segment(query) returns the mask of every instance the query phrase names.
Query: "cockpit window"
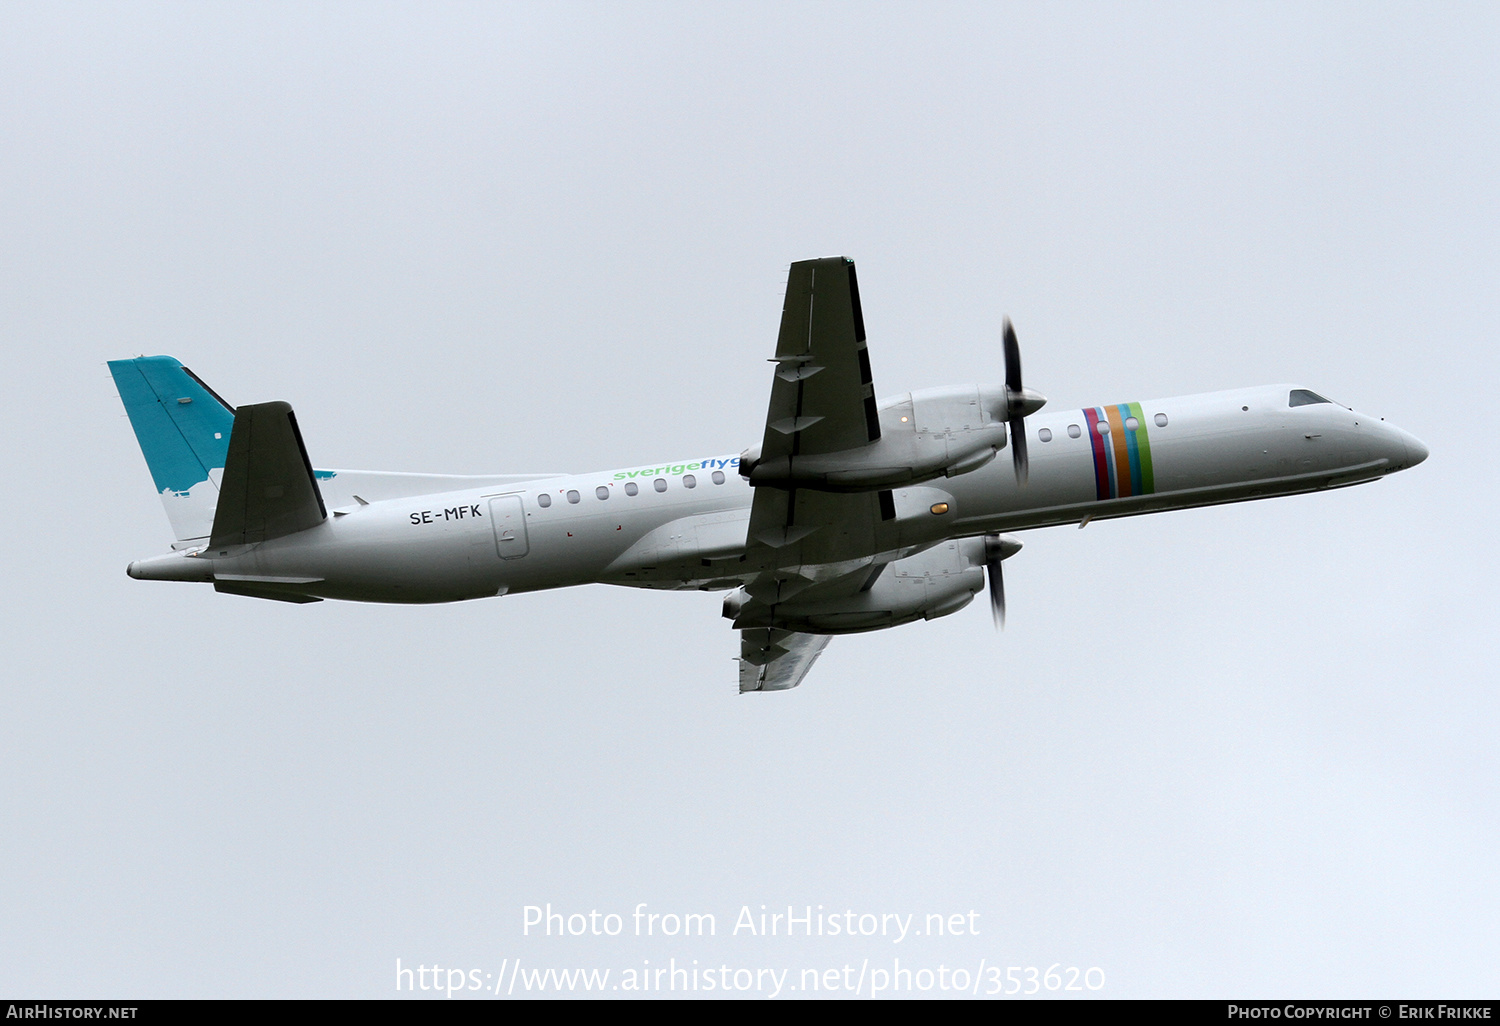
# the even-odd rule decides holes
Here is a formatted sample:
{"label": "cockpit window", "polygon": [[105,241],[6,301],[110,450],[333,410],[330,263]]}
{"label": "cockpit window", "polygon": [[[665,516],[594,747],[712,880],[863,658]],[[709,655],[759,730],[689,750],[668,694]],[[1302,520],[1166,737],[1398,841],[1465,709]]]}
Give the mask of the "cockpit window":
{"label": "cockpit window", "polygon": [[1293,407],[1316,404],[1327,403],[1331,404],[1331,401],[1309,390],[1303,389],[1293,389],[1289,395],[1289,406]]}

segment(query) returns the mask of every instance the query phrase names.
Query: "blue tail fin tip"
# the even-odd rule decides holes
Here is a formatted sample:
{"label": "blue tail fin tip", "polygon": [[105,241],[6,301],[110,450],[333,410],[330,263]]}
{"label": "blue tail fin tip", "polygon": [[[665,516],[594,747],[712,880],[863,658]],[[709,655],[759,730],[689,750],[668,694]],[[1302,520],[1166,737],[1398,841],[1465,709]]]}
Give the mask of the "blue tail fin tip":
{"label": "blue tail fin tip", "polygon": [[159,493],[185,494],[198,484],[209,479],[209,471],[224,467],[234,412],[216,394],[171,356],[155,356],[109,362],[109,367]]}
{"label": "blue tail fin tip", "polygon": [[173,357],[155,356],[109,362],[109,367],[177,540],[176,549],[207,541],[217,505],[220,476],[225,465],[235,412],[207,386]]}

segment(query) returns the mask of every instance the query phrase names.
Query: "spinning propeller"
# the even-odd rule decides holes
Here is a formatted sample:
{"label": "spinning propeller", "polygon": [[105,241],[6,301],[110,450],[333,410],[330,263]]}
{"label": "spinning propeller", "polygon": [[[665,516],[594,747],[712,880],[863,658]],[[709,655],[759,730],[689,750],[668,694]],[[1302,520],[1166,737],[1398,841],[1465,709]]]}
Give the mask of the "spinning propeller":
{"label": "spinning propeller", "polygon": [[1020,550],[1022,544],[1012,536],[993,534],[984,536],[984,551],[992,614],[997,629],[1003,628],[1006,608],[1002,572],[1002,561]]}
{"label": "spinning propeller", "polygon": [[[1024,418],[1042,408],[1047,400],[1043,395],[1024,387],[1018,339],[1011,321],[1006,317],[1003,330],[1003,347],[1005,363],[1005,403],[1004,418],[1007,424],[1007,434],[1018,484],[1024,486],[1028,482],[1029,463]],[[1021,542],[1008,535],[992,534],[984,536],[984,557],[992,614],[997,629],[1003,628],[1006,610],[1002,568],[1002,561],[1021,549]]]}
{"label": "spinning propeller", "polygon": [[[1010,319],[1005,318],[1003,342],[1005,365],[1006,413],[1008,433],[1013,456],[1013,463],[1018,484],[1025,485],[1028,479],[1029,464],[1024,419],[1028,415],[1037,411],[1046,403],[1045,397],[1024,387],[1018,341]],[[1003,609],[1003,596],[1000,603]]]}

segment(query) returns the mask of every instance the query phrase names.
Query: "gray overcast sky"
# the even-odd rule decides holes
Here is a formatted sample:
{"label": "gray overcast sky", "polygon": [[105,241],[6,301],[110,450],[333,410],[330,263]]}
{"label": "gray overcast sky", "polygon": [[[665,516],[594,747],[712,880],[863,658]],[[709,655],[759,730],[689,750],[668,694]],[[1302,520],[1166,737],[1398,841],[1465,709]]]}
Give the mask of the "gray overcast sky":
{"label": "gray overcast sky", "polygon": [[[1493,4],[694,5],[26,4],[0,5],[0,330],[5,340],[4,690],[0,692],[0,993],[31,996],[394,996],[396,965],[637,968],[670,960],[755,968],[1026,966],[1100,967],[1111,996],[1495,996],[1500,960],[1493,446],[1475,433],[1496,383],[1500,18]],[[139,353],[177,355],[232,402],[291,401],[318,466],[457,472],[575,471],[740,450],[760,437],[786,264],[836,252],[857,258],[879,390],[1001,378],[999,319],[1016,319],[1030,383],[1062,408],[1294,379],[1415,432],[1433,456],[1413,472],[1342,492],[1032,533],[1006,571],[1011,621],[1001,637],[978,606],[933,623],[835,641],[797,692],[740,698],[718,597],[590,588],[431,608],[272,604],[124,577],[127,561],[166,550],[171,535],[103,361]],[[877,913],[980,912],[974,938],[757,938],[730,934],[737,912],[765,904]],[[523,905],[715,913],[713,939],[522,937]]]}

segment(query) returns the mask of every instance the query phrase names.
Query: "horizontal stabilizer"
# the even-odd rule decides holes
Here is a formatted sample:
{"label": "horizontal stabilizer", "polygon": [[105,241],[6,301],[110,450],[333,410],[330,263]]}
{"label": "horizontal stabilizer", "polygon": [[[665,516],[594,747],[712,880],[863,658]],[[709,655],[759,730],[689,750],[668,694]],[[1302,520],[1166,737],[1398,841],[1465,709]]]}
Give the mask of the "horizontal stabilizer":
{"label": "horizontal stabilizer", "polygon": [[294,587],[285,585],[264,584],[240,580],[215,579],[214,585],[216,592],[301,604],[313,603],[323,601],[320,597],[299,592]]}
{"label": "horizontal stabilizer", "polygon": [[213,550],[258,543],[313,528],[327,519],[326,510],[291,407],[283,401],[238,407],[236,411],[209,544]]}

